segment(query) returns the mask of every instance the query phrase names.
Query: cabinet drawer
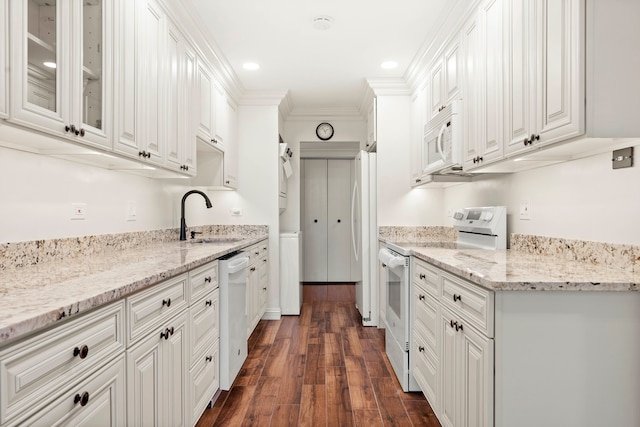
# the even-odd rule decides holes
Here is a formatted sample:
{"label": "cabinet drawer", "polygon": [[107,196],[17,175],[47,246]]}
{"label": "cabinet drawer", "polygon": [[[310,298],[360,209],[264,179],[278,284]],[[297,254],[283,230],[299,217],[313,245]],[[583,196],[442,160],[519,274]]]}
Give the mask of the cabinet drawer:
{"label": "cabinet drawer", "polygon": [[175,277],[132,296],[127,299],[128,331],[128,345],[148,334],[151,330],[159,328],[162,323],[170,317],[186,309],[187,305],[186,296],[187,278],[187,274],[183,274]]}
{"label": "cabinet drawer", "polygon": [[419,335],[426,345],[430,348],[434,355],[439,354],[438,345],[438,323],[439,305],[436,299],[430,295],[426,293],[419,287],[414,287],[414,306],[415,310],[414,321],[414,333]]}
{"label": "cabinet drawer", "polygon": [[244,250],[247,255],[249,256],[249,265],[253,264],[260,258],[261,254],[260,249],[260,245],[256,244],[249,247]]}
{"label": "cabinet drawer", "polygon": [[493,293],[480,287],[467,283],[461,279],[446,273],[442,273],[442,291],[440,301],[463,319],[470,323],[489,337],[493,337],[493,324],[494,316]]}
{"label": "cabinet drawer", "polygon": [[260,255],[261,257],[267,255],[268,253],[268,240],[266,240],[258,244]]}
{"label": "cabinet drawer", "polygon": [[25,341],[20,342],[0,353],[0,424],[19,415],[22,419],[53,400],[64,390],[112,356],[124,350],[124,302],[120,301],[106,307],[84,315],[53,329],[40,333]]}
{"label": "cabinet drawer", "polygon": [[190,302],[192,304],[214,289],[218,288],[218,262],[214,261],[189,272]]}
{"label": "cabinet drawer", "polygon": [[438,386],[438,362],[434,354],[429,350],[427,345],[414,335],[413,346],[411,353],[412,361],[412,375],[420,387],[435,413],[438,413],[438,397],[439,393]]}
{"label": "cabinet drawer", "polygon": [[195,362],[214,341],[218,340],[219,336],[219,289],[216,289],[202,299],[192,305],[190,311],[190,329],[192,354],[191,359],[191,365]]}
{"label": "cabinet drawer", "polygon": [[25,423],[30,426],[38,426],[47,427],[55,425],[114,426],[122,426],[126,424],[125,367],[125,357],[122,353],[116,360],[65,393]]}
{"label": "cabinet drawer", "polygon": [[194,367],[190,371],[189,385],[190,397],[190,402],[192,402],[191,415],[191,425],[195,425],[207,406],[209,402],[219,388],[219,341],[216,340],[195,363]]}
{"label": "cabinet drawer", "polygon": [[440,293],[440,285],[441,281],[439,273],[437,269],[418,259],[413,257],[414,262],[413,275],[413,282],[423,288],[434,296],[438,297]]}

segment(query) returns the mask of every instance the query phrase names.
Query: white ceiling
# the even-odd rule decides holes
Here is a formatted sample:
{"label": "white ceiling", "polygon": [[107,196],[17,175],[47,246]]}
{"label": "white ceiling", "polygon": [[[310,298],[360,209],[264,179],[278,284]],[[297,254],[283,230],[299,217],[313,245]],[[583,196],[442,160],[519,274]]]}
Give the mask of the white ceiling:
{"label": "white ceiling", "polygon": [[[330,109],[357,112],[361,102],[366,78],[402,77],[416,55],[426,43],[446,14],[459,0],[193,0],[184,0],[202,22],[222,54],[237,76],[244,89],[263,91],[288,90],[291,110],[309,112]],[[335,21],[329,30],[317,30],[312,27],[312,18],[319,15],[330,15]],[[393,70],[384,70],[379,65],[386,60],[398,61],[399,66]],[[241,65],[248,61],[260,63],[259,71],[245,71]]]}

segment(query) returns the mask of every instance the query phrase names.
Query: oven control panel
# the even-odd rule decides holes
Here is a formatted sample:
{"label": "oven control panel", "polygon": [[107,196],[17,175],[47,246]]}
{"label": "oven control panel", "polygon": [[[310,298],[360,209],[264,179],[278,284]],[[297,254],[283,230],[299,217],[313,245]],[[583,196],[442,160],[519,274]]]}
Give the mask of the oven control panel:
{"label": "oven control panel", "polygon": [[493,206],[491,207],[482,207],[462,208],[455,212],[453,216],[454,222],[454,228],[459,230],[491,235],[499,234],[502,224],[506,223],[506,206]]}

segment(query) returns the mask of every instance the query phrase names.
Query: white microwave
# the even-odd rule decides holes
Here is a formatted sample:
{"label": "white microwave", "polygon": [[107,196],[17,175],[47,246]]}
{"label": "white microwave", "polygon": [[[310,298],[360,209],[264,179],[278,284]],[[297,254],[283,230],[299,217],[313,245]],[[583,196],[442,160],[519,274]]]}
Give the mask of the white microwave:
{"label": "white microwave", "polygon": [[457,172],[462,171],[463,155],[462,120],[461,101],[453,101],[428,122],[424,128],[423,151],[423,173],[428,174],[448,172]]}

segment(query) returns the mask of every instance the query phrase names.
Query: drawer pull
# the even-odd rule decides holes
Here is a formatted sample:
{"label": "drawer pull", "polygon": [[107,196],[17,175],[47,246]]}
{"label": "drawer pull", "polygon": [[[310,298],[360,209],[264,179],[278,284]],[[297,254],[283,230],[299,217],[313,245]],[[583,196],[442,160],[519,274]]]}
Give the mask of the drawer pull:
{"label": "drawer pull", "polygon": [[422,294],[421,293],[418,297],[420,301],[421,299],[421,301],[425,300],[425,296]]}
{"label": "drawer pull", "polygon": [[211,276],[207,276],[209,277],[205,277],[204,280],[207,283],[211,283],[212,279]]}
{"label": "drawer pull", "polygon": [[381,264],[383,268],[386,268],[388,266],[384,263]]}
{"label": "drawer pull", "polygon": [[425,349],[424,346],[419,346],[418,348],[419,352],[424,352]]}
{"label": "drawer pull", "polygon": [[172,335],[174,334],[174,328],[172,327],[170,328],[166,328],[164,332],[161,332],[160,337],[165,339],[166,340]]}
{"label": "drawer pull", "polygon": [[261,288],[265,291],[267,290],[267,287],[265,287]]}
{"label": "drawer pull", "polygon": [[255,267],[251,267],[250,270],[250,271],[254,271],[257,269]]}
{"label": "drawer pull", "polygon": [[455,327],[457,331],[457,322],[455,322],[452,320],[450,320],[450,324],[451,328],[454,328]]}
{"label": "drawer pull", "polygon": [[463,329],[463,325],[461,323],[459,324],[458,325],[456,321],[455,323],[455,327],[456,331],[464,330]]}
{"label": "drawer pull", "polygon": [[457,294],[453,294],[453,300],[454,302],[459,301],[461,301],[461,295]]}
{"label": "drawer pull", "polygon": [[211,306],[212,304],[212,300],[206,300],[205,302],[205,306]]}
{"label": "drawer pull", "polygon": [[268,261],[266,258],[262,261],[265,263]]}
{"label": "drawer pull", "polygon": [[206,356],[205,359],[206,362],[211,362],[212,360],[212,356]]}
{"label": "drawer pull", "polygon": [[77,347],[74,348],[73,353],[74,357],[75,357],[79,356],[81,360],[87,357],[89,349],[87,345],[83,345],[81,348]]}
{"label": "drawer pull", "polygon": [[426,275],[421,273],[419,276],[420,279],[425,279],[426,277]]}
{"label": "drawer pull", "polygon": [[84,407],[85,406],[86,406],[89,400],[89,394],[88,392],[84,392],[82,395],[78,394],[75,395],[74,400],[74,404],[80,403],[80,406]]}
{"label": "drawer pull", "polygon": [[259,255],[259,251],[257,251],[256,250],[255,255]]}
{"label": "drawer pull", "polygon": [[171,299],[169,298],[165,300],[163,298],[162,305],[163,306],[165,306],[170,307],[171,303]]}

